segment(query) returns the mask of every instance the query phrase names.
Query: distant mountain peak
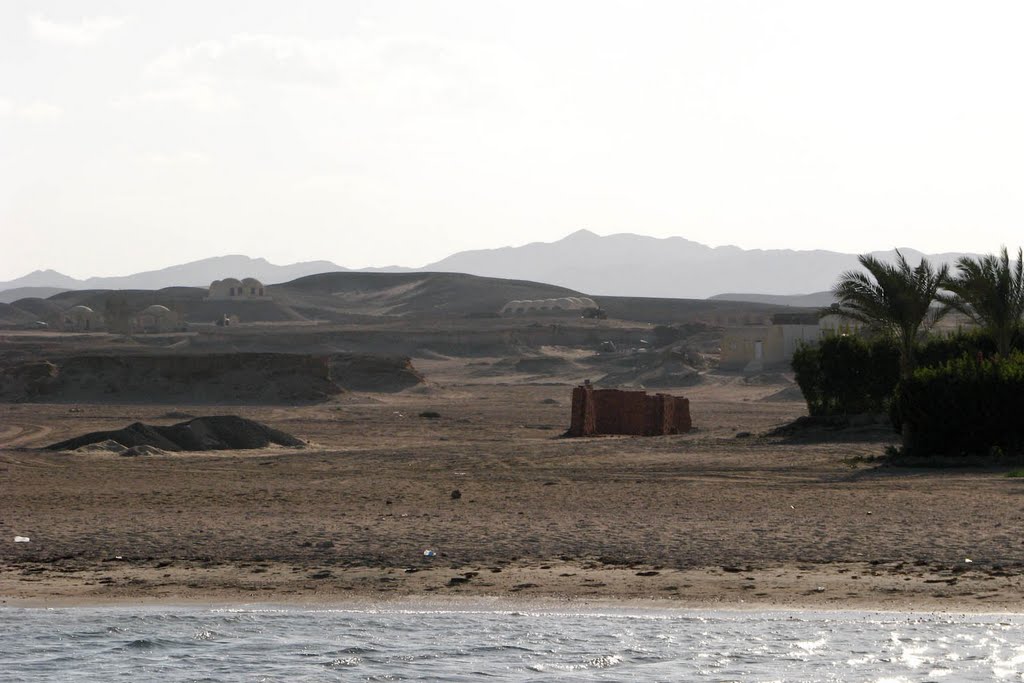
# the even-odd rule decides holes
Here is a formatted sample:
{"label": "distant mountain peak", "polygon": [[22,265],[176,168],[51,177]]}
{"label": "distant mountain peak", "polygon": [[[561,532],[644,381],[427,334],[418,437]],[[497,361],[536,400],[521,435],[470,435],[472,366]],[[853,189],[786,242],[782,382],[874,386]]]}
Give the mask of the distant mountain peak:
{"label": "distant mountain peak", "polygon": [[574,231],[559,241],[563,242],[597,238],[601,237],[589,229],[584,228]]}
{"label": "distant mountain peak", "polygon": [[[841,272],[858,269],[857,255],[822,250],[744,249],[733,245],[712,247],[681,237],[653,237],[624,232],[603,236],[583,227],[554,242],[533,242],[520,246],[459,252],[422,268],[368,268],[363,271],[446,272],[546,283],[593,295],[683,298],[702,298],[723,292],[748,292],[737,297],[768,293],[786,295],[830,291]],[[159,289],[172,286],[207,286],[215,279],[253,277],[268,285],[286,282],[308,275],[348,270],[329,261],[309,261],[278,266],[263,258],[231,253],[132,275],[77,280],[51,270],[39,270],[16,280],[0,284],[0,291],[23,287],[71,289]],[[937,264],[954,262],[961,254],[934,254],[927,257]],[[902,247],[900,251],[914,263],[922,256],[920,251]],[[872,252],[881,259],[892,260],[896,254],[893,250]]]}
{"label": "distant mountain peak", "polygon": [[171,266],[162,269],[115,277],[92,277],[85,280],[77,280],[51,270],[38,271],[12,281],[0,284],[0,291],[25,287],[46,287],[64,289],[160,289],[173,286],[192,286],[205,287],[215,280],[231,277],[241,278],[254,277],[267,285],[290,281],[302,276],[320,273],[347,270],[329,261],[315,261],[276,266],[262,257],[253,258],[239,253],[212,257]]}
{"label": "distant mountain peak", "polygon": [[[745,249],[732,245],[713,248],[682,237],[656,237],[625,233],[601,236],[582,228],[555,242],[535,242],[521,246],[459,252],[422,269],[550,283],[593,295],[683,298],[703,298],[723,292],[742,292],[791,295],[830,291],[841,272],[858,268],[857,255],[824,250],[802,251],[786,249]],[[928,257],[938,263],[949,263],[957,254],[941,254]],[[901,251],[913,260],[921,253],[906,248]],[[894,255],[892,251],[876,253],[880,258],[891,260]]]}

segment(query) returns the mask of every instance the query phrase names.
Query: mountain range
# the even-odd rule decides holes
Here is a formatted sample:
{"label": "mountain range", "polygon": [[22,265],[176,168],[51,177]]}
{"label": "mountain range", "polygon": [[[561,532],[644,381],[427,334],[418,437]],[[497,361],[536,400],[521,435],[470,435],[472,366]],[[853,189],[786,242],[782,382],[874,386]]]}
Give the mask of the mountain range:
{"label": "mountain range", "polygon": [[[793,299],[792,306],[807,297],[816,302],[827,300],[827,292],[842,272],[858,268],[857,255],[823,250],[747,250],[734,246],[712,247],[679,237],[658,238],[626,233],[601,236],[587,230],[580,230],[552,243],[535,242],[521,246],[460,252],[418,269],[396,267],[364,269],[371,272],[449,272],[547,283],[591,294],[639,297],[704,298],[715,296],[722,299],[779,303]],[[173,286],[205,286],[215,279],[254,277],[267,284],[284,283],[306,275],[350,270],[330,261],[312,261],[278,266],[263,259],[231,254],[124,276],[75,279],[52,270],[37,271],[15,280],[0,283],[0,303],[28,296],[82,289],[157,289]],[[899,250],[913,263],[926,256],[935,263],[952,263],[964,253],[927,254],[911,249]],[[895,251],[872,252],[884,261],[894,259]],[[22,288],[50,288],[36,293],[10,291]],[[745,292],[749,294],[721,294],[725,292]]]}

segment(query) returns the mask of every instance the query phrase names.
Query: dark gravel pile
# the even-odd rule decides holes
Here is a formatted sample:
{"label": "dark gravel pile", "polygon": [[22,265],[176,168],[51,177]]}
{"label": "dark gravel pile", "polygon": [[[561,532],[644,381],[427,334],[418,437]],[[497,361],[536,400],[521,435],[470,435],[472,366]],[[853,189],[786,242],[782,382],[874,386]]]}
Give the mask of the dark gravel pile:
{"label": "dark gravel pile", "polygon": [[46,450],[73,450],[80,447],[109,440],[115,441],[128,448],[139,446],[151,446],[166,451],[201,451],[263,448],[271,444],[296,447],[305,445],[299,438],[257,422],[236,416],[211,416],[198,418],[168,426],[155,426],[137,422],[119,430],[90,433],[47,446]]}

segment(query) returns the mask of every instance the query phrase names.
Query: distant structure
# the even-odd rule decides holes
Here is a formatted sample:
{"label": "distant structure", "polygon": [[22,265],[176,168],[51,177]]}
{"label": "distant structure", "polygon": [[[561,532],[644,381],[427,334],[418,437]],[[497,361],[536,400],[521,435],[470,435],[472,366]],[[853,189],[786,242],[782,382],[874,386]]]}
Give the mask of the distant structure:
{"label": "distant structure", "polygon": [[576,312],[581,314],[589,310],[599,310],[597,304],[588,297],[564,297],[551,299],[533,300],[513,300],[504,305],[500,311],[501,316],[557,314]]}
{"label": "distant structure", "polygon": [[715,327],[724,327],[760,325],[768,325],[772,324],[772,317],[768,314],[753,313],[721,312],[714,312],[701,315],[696,318],[696,321]]}
{"label": "distant structure", "polygon": [[233,278],[228,278],[221,280],[216,280],[210,284],[208,293],[207,300],[266,300],[270,298],[265,292],[265,287],[260,281],[254,278],[245,278],[241,280]]}
{"label": "distant structure", "polygon": [[822,339],[834,336],[857,335],[867,328],[867,325],[860,321],[842,315],[836,308],[834,313],[832,309],[820,317],[819,322],[820,334]]}
{"label": "distant structure", "polygon": [[[873,334],[869,325],[844,315],[839,307],[834,306],[819,312],[799,313],[777,313],[771,317],[770,322],[762,324],[754,323],[726,325],[721,345],[719,367],[726,370],[737,370],[749,373],[755,373],[774,368],[788,369],[796,350],[805,345],[815,346],[823,340],[838,336],[860,336]],[[963,314],[950,313],[931,329],[933,333],[948,334],[975,328],[975,324]]]}
{"label": "distant structure", "polygon": [[610,389],[595,389],[588,382],[573,389],[571,424],[566,436],[621,435],[651,436],[687,433],[693,428],[688,399],[665,394],[649,395],[642,391],[629,391]]}
{"label": "distant structure", "polygon": [[149,306],[135,316],[132,327],[138,332],[145,333],[160,333],[176,331],[182,329],[182,322],[178,314],[163,305],[155,304]]}
{"label": "distant structure", "polygon": [[64,312],[62,316],[62,328],[66,331],[86,332],[91,331],[96,331],[104,329],[104,324],[103,317],[88,306],[80,305],[76,305]]}
{"label": "distant structure", "polygon": [[796,350],[803,344],[817,344],[822,336],[818,312],[811,313],[777,314],[771,318],[771,325],[759,325],[726,329],[722,341],[719,366],[723,369],[741,370],[745,372],[761,372],[767,368],[784,365],[791,361]]}

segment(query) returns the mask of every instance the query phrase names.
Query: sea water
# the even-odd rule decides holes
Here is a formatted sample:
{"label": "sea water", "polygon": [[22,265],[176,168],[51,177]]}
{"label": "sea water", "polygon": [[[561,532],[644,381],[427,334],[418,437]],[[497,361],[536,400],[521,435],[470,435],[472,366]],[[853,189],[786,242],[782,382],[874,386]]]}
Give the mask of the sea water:
{"label": "sea water", "polygon": [[935,615],[908,613],[673,611],[500,611],[496,610],[137,607],[94,607],[51,609],[0,608],[0,681],[141,681],[394,681],[560,680],[727,681],[981,681],[1024,679],[1024,615]]}

